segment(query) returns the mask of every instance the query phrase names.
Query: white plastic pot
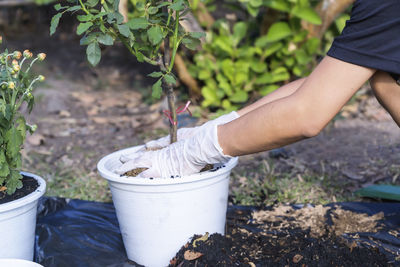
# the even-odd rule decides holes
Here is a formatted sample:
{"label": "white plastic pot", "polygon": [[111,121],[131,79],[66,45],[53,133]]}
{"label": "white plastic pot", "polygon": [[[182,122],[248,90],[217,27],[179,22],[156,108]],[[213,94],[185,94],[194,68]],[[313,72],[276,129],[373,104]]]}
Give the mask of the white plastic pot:
{"label": "white plastic pot", "polygon": [[144,147],[139,146],[133,148],[117,151],[101,159],[97,166],[100,175],[108,180],[127,255],[129,259],[146,266],[156,267],[167,266],[177,252],[194,234],[217,233],[224,234],[228,195],[230,170],[237,165],[237,158],[232,159],[221,168],[215,171],[209,171],[176,179],[166,178],[149,179],[121,177],[113,172],[117,168],[121,165],[119,159],[122,154],[132,153]]}
{"label": "white plastic pot", "polygon": [[46,185],[45,181],[39,176],[29,173],[21,172],[23,175],[35,178],[39,184],[39,186],[35,191],[24,197],[4,204],[0,204],[0,258],[5,258],[22,259],[31,261],[33,260],[36,220],[38,199],[45,193]]}
{"label": "white plastic pot", "polygon": [[0,267],[43,267],[43,265],[30,261],[19,259],[0,259]]}

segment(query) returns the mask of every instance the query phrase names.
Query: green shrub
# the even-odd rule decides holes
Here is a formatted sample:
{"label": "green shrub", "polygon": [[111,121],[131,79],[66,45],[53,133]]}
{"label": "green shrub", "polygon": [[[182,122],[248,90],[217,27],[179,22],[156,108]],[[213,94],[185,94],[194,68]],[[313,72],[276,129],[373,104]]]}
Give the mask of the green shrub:
{"label": "green shrub", "polygon": [[[190,70],[193,75],[203,82],[202,93],[204,99],[202,103],[203,107],[217,108],[222,113],[237,109],[241,104],[245,103],[251,98],[265,95],[275,90],[283,83],[295,78],[307,75],[315,62],[316,55],[320,54],[320,39],[308,37],[308,33],[302,26],[302,21],[320,25],[321,21],[312,4],[316,1],[302,0],[272,0],[268,1],[254,0],[240,0],[239,4],[247,11],[249,15],[247,20],[231,23],[225,19],[221,19],[216,22],[212,30],[208,32],[204,49],[195,55]],[[268,31],[264,35],[260,35],[260,19],[256,16],[265,8],[275,9],[278,14],[278,19],[268,27]]]}

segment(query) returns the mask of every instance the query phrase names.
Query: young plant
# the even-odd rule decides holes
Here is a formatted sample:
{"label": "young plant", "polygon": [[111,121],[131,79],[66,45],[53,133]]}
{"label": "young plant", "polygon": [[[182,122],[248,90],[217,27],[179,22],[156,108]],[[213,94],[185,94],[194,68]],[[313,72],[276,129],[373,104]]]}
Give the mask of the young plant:
{"label": "young plant", "polygon": [[87,46],[87,58],[90,64],[96,66],[101,60],[101,46],[112,46],[117,42],[121,42],[138,61],[158,66],[160,70],[148,75],[157,79],[152,88],[152,96],[159,99],[163,91],[167,96],[170,110],[166,112],[170,119],[170,130],[171,142],[175,142],[177,138],[177,111],[175,107],[175,97],[173,88],[176,83],[176,78],[172,71],[178,49],[181,44],[190,49],[196,49],[200,44],[199,38],[204,34],[195,32],[186,32],[180,25],[180,21],[189,9],[189,0],[156,1],[158,0],[132,1],[134,12],[130,12],[133,17],[126,22],[119,11],[119,0],[67,0],[68,6],[58,4],[54,6],[58,12],[51,20],[50,34],[54,34],[62,15],[68,12],[74,14],[79,22],[76,33],[82,36],[79,44]]}
{"label": "young plant", "polygon": [[28,130],[32,135],[37,126],[27,124],[24,115],[20,112],[21,106],[25,101],[29,113],[31,112],[34,104],[34,99],[32,92],[36,83],[44,81],[44,76],[40,75],[35,77],[31,77],[30,72],[33,64],[37,61],[43,61],[47,55],[40,53],[35,58],[30,51],[26,50],[22,53],[18,51],[9,53],[7,49],[0,54],[0,144],[1,148],[0,153],[0,191],[5,191],[9,194],[13,194],[18,189],[22,187],[22,176],[20,172],[22,160],[20,152]]}

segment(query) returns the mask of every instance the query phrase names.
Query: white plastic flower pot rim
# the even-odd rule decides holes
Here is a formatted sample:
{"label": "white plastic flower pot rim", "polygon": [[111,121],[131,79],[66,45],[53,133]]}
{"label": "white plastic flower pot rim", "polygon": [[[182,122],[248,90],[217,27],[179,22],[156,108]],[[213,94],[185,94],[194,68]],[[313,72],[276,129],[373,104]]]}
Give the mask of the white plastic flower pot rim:
{"label": "white plastic flower pot rim", "polygon": [[122,154],[132,153],[144,147],[139,146],[115,152],[101,159],[97,167],[100,175],[109,181],[111,191],[126,251],[129,259],[143,265],[152,267],[167,266],[177,252],[194,234],[217,233],[224,234],[229,186],[229,176],[232,168],[236,166],[238,160],[235,158],[215,170],[178,178],[159,178],[149,179],[120,176],[112,172],[121,165],[119,159]]}
{"label": "white plastic flower pot rim", "polygon": [[22,172],[20,173],[26,176],[31,177],[37,180],[39,186],[35,191],[24,197],[10,202],[6,203],[0,205],[0,234],[1,238],[0,247],[0,258],[9,258],[22,259],[30,261],[33,260],[34,239],[35,237],[36,219],[38,199],[45,193],[46,185],[45,181],[40,177],[30,173]]}

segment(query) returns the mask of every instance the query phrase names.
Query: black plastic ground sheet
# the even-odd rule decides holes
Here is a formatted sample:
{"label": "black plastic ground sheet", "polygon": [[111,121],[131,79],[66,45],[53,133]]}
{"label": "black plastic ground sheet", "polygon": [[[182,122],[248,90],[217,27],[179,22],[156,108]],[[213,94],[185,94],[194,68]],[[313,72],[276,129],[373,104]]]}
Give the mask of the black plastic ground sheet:
{"label": "black plastic ground sheet", "polygon": [[[321,226],[322,233],[316,235],[313,230],[290,224],[297,218],[288,217],[283,219],[260,222],[254,214],[261,211],[273,210],[273,206],[260,209],[255,207],[229,206],[227,217],[227,234],[223,236],[217,234],[206,236],[194,235],[190,241],[182,246],[175,258],[171,259],[170,266],[332,266],[400,266],[400,203],[335,203],[322,207],[323,210],[328,210],[326,224]],[[113,204],[45,197],[40,200],[36,232],[35,251],[35,261],[46,267],[78,266],[140,266],[127,259]],[[379,219],[374,230],[368,229],[369,232],[345,232],[339,235],[332,235],[337,229],[331,226],[339,215],[335,209],[345,212],[364,213]],[[304,206],[291,206],[293,215]]]}

